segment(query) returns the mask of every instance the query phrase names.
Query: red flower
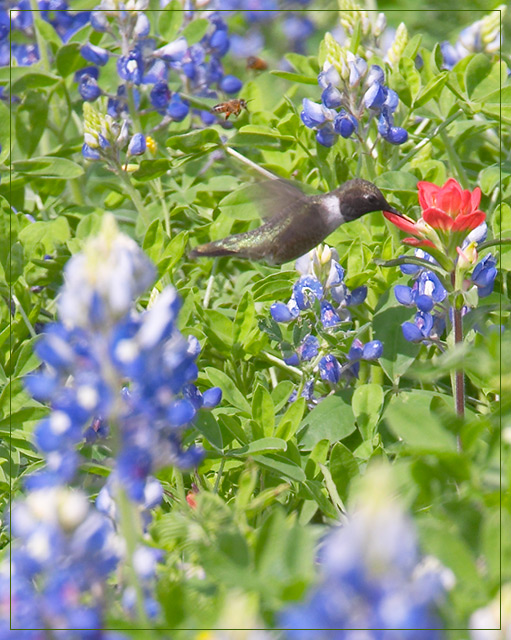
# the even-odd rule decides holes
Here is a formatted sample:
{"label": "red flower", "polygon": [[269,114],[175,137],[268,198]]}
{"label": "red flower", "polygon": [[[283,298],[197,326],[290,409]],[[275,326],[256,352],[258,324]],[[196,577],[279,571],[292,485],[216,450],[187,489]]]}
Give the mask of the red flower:
{"label": "red flower", "polygon": [[422,210],[422,219],[433,228],[446,232],[470,231],[484,222],[486,214],[478,209],[481,197],[481,191],[478,186],[473,192],[463,190],[455,179],[449,178],[443,187],[422,181],[418,181],[419,199]]}
{"label": "red flower", "polygon": [[399,216],[390,212],[384,212],[385,217],[403,231],[413,234],[416,238],[406,238],[403,242],[415,246],[440,247],[440,239],[435,230],[446,233],[469,232],[484,222],[486,214],[478,209],[481,197],[481,191],[478,187],[473,191],[463,190],[455,179],[449,178],[443,187],[424,181],[418,181],[418,196],[422,211],[422,216],[417,222],[405,216]]}

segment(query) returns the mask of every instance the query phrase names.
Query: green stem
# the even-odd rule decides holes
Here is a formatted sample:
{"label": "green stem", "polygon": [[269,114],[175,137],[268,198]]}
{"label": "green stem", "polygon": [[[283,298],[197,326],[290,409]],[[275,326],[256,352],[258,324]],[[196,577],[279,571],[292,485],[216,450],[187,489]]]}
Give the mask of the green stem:
{"label": "green stem", "polygon": [[143,627],[149,627],[149,622],[145,610],[143,589],[132,565],[133,557],[142,534],[140,519],[137,507],[129,499],[124,489],[120,486],[117,493],[117,504],[119,508],[120,521],[119,525],[120,533],[126,544],[126,554],[127,556],[126,571],[130,585],[135,590],[136,596],[136,606],[137,616]]}
{"label": "green stem", "polygon": [[[458,416],[462,418],[464,417],[465,409],[465,397],[464,374],[463,369],[455,371],[454,382],[455,408]],[[463,333],[461,309],[453,308],[453,313],[454,317],[453,319],[454,341],[455,345],[463,343]]]}
{"label": "green stem", "polygon": [[213,493],[218,493],[219,486],[220,482],[222,476],[225,463],[225,458],[222,458],[220,464],[215,481],[214,487],[213,489]]}
{"label": "green stem", "polygon": [[457,172],[460,183],[465,189],[469,187],[469,180],[461,161],[460,157],[454,148],[451,141],[446,132],[443,129],[440,133],[440,136],[444,144],[448,154],[450,161]]}
{"label": "green stem", "polygon": [[274,179],[278,179],[278,176],[265,169],[258,164],[249,159],[230,147],[224,146],[223,149],[230,155],[253,169],[258,172],[266,178],[274,180]]}
{"label": "green stem", "polygon": [[12,293],[12,298],[18,311],[22,317],[23,320],[32,338],[36,337],[36,333],[31,323],[20,302],[14,293]]}
{"label": "green stem", "polygon": [[133,125],[134,133],[142,132],[142,129],[138,112],[135,102],[133,85],[129,81],[126,85],[126,93],[128,105],[129,112],[130,112]]}
{"label": "green stem", "polygon": [[174,468],[174,475],[176,486],[176,491],[178,499],[183,507],[186,503],[186,494],[184,484],[183,476],[181,472],[176,468]]}
{"label": "green stem", "polygon": [[[30,0],[30,5],[32,13],[34,17],[34,29],[41,63],[42,67],[46,73],[51,74],[52,72],[46,41],[40,32],[37,25],[37,19],[40,19],[40,10],[38,4],[38,0]],[[61,121],[60,112],[56,104],[51,98],[54,93],[53,91],[49,98],[54,121],[58,128],[61,129]]]}
{"label": "green stem", "polygon": [[276,365],[285,370],[301,377],[303,376],[303,372],[299,369],[293,366],[287,364],[281,359],[265,351],[260,353],[269,361]]}
{"label": "green stem", "polygon": [[163,209],[164,221],[165,227],[165,231],[169,238],[171,238],[170,213],[166,202],[162,185],[160,178],[156,178],[152,183],[160,201]]}
{"label": "green stem", "polygon": [[430,136],[421,139],[413,149],[404,156],[395,168],[396,171],[400,170],[408,161],[411,158],[422,148],[427,145],[430,141],[445,129],[446,127],[463,114],[463,110],[459,109],[456,113],[451,116],[446,120],[437,126]]}
{"label": "green stem", "polygon": [[134,205],[145,224],[147,228],[151,221],[151,220],[146,210],[142,199],[139,193],[132,184],[128,175],[123,169],[119,166],[117,170],[118,174],[121,178],[125,185],[127,191],[132,200]]}

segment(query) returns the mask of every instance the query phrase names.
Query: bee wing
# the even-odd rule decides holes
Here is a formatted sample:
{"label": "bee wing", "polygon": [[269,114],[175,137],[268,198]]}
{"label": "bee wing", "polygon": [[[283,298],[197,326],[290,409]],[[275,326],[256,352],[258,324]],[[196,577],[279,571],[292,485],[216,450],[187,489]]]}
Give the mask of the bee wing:
{"label": "bee wing", "polygon": [[300,188],[288,181],[283,179],[276,179],[257,183],[254,187],[255,194],[254,198],[261,217],[266,220],[278,218],[285,215],[290,211],[299,211],[304,205],[308,203],[308,196],[302,192]]}

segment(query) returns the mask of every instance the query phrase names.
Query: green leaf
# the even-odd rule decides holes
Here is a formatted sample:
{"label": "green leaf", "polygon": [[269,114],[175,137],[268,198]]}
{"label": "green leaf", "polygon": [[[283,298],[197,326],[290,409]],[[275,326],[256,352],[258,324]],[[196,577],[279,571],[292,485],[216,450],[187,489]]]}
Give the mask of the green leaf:
{"label": "green leaf", "polygon": [[412,315],[411,310],[398,303],[393,294],[387,291],[380,300],[373,318],[373,338],[381,341],[384,346],[383,356],[379,360],[382,367],[391,380],[396,381],[402,376],[415,360],[418,350],[417,346],[405,340],[402,333],[401,324],[406,321],[411,321]]}
{"label": "green leaf", "polygon": [[413,106],[414,109],[421,107],[431,100],[439,97],[442,90],[448,79],[448,72],[441,72],[440,74],[431,79],[428,83],[419,93],[414,101]]}
{"label": "green leaf", "polygon": [[180,151],[187,152],[199,151],[203,149],[204,145],[211,144],[220,145],[221,143],[220,137],[216,129],[208,128],[210,129],[200,129],[193,131],[175,135],[167,139],[166,144],[171,150],[176,149]]}
{"label": "green leaf", "polygon": [[39,17],[35,17],[34,21],[34,25],[37,30],[43,38],[43,41],[54,44],[60,46],[62,42],[60,37],[53,26],[48,22]]}
{"label": "green leaf", "polygon": [[[53,87],[57,83],[60,81],[60,77],[49,74],[30,72],[26,72],[13,82],[10,91],[10,95],[17,95],[25,93],[28,89],[37,89]],[[27,67],[23,67],[24,71]]]}
{"label": "green leaf", "polygon": [[261,425],[265,436],[269,436],[273,435],[275,420],[275,409],[272,397],[267,389],[258,383],[252,399],[252,418]]}
{"label": "green leaf", "polygon": [[195,18],[184,28],[181,34],[187,41],[188,46],[195,44],[201,40],[208,30],[210,23],[206,18]]}
{"label": "green leaf", "polygon": [[181,5],[178,0],[172,0],[160,13],[158,19],[158,29],[159,33],[165,42],[171,42],[175,40],[183,21],[184,16],[184,12]]}
{"label": "green leaf", "polygon": [[488,56],[482,53],[478,53],[471,59],[466,68],[464,77],[465,79],[465,84],[468,96],[471,97],[475,89],[490,73],[492,66],[491,62],[488,57]]}
{"label": "green leaf", "polygon": [[375,178],[375,184],[381,189],[392,192],[410,192],[416,194],[417,192],[417,177],[414,175],[405,171],[388,171]]}
{"label": "green leaf", "polygon": [[299,437],[301,447],[308,450],[312,449],[320,440],[327,439],[332,443],[340,441],[355,431],[355,418],[351,406],[351,393],[346,391],[341,391],[326,398],[306,416],[302,422]]}
{"label": "green leaf", "polygon": [[81,46],[78,42],[73,42],[68,44],[62,45],[59,47],[56,58],[56,64],[59,74],[64,78],[84,67],[84,59],[81,55],[80,50]]}
{"label": "green leaf", "polygon": [[266,301],[274,301],[280,299],[286,299],[290,297],[292,290],[292,286],[296,279],[296,271],[283,271],[271,274],[255,283],[252,289],[255,302]]}
{"label": "green leaf", "polygon": [[421,88],[421,77],[415,66],[415,62],[409,58],[405,57],[401,57],[399,64],[399,68],[401,73],[405,79],[411,95],[412,102],[418,94]]}
{"label": "green leaf", "polygon": [[210,411],[202,410],[198,412],[198,416],[193,426],[214,446],[219,449],[223,449],[223,440],[220,428],[216,419]]}
{"label": "green leaf", "polygon": [[253,298],[250,290],[246,290],[239,303],[233,325],[233,344],[239,344],[244,345],[251,331],[257,327],[256,316]]}
{"label": "green leaf", "polygon": [[310,85],[317,85],[317,77],[305,76],[305,75],[293,73],[285,71],[275,70],[271,70],[270,74],[290,81],[294,83]]}
{"label": "green leaf", "polygon": [[294,436],[301,422],[306,405],[305,398],[300,397],[299,399],[289,405],[289,407],[281,418],[275,435],[286,440],[288,440]]}
{"label": "green leaf", "polygon": [[80,176],[84,174],[84,169],[76,163],[66,158],[47,156],[17,161],[13,162],[12,166],[15,171],[20,174],[26,174],[33,176],[43,177],[47,179],[72,179]]}
{"label": "green leaf", "polygon": [[34,352],[33,350],[33,346],[37,338],[33,338],[25,341],[22,345],[17,356],[14,371],[14,377],[22,377],[33,371],[40,366],[41,362]]}
{"label": "green leaf", "polygon": [[500,181],[501,165],[498,164],[494,164],[482,170],[479,176],[479,184],[482,191],[486,194],[491,194]]}
{"label": "green leaf", "polygon": [[255,440],[239,448],[229,450],[229,456],[246,456],[274,451],[285,451],[287,447],[286,441],[277,437],[267,437]]}
{"label": "green leaf", "polygon": [[407,44],[403,52],[402,56],[414,60],[418,52],[421,42],[422,38],[422,34],[417,34],[411,38]]}
{"label": "green leaf", "polygon": [[182,231],[174,237],[167,246],[157,263],[158,272],[162,275],[171,272],[176,264],[180,261],[184,254],[188,243],[189,231]]}
{"label": "green leaf", "polygon": [[6,279],[9,284],[13,284],[23,274],[25,262],[25,256],[23,247],[18,240],[12,246],[8,256],[7,264],[5,268]]}
{"label": "green leaf", "polygon": [[204,371],[213,386],[219,386],[222,390],[224,399],[232,405],[251,415],[251,408],[248,402],[241,392],[237,388],[231,378],[221,371],[212,367],[206,367]]}
{"label": "green leaf", "polygon": [[304,484],[313,500],[317,503],[321,511],[328,517],[338,520],[339,516],[339,513],[328,499],[323,492],[323,488],[321,483],[316,481],[306,480]]}
{"label": "green leaf", "polygon": [[17,141],[21,150],[26,156],[31,157],[36,149],[40,139],[46,127],[48,112],[48,100],[39,92],[33,91],[29,91],[21,104],[16,111],[16,133]]}
{"label": "green leaf", "polygon": [[275,407],[275,413],[278,413],[287,403],[294,386],[292,382],[288,380],[282,380],[273,390],[271,394]]}
{"label": "green leaf", "polygon": [[40,244],[43,246],[45,253],[51,253],[55,248],[69,240],[71,236],[70,228],[66,218],[62,216],[54,220],[48,221],[39,221],[31,224],[23,228],[19,233],[19,238],[24,247],[26,252],[30,255],[34,252],[36,247]]}
{"label": "green leaf", "polygon": [[383,405],[384,396],[382,387],[377,384],[364,384],[355,389],[352,400],[352,407],[357,423],[359,429],[364,439],[367,440],[373,437],[379,418],[381,409]]}
{"label": "green leaf", "polygon": [[160,158],[156,159],[146,159],[142,160],[137,170],[132,174],[134,178],[142,182],[145,182],[149,180],[155,179],[164,175],[172,168],[172,162],[167,159]]}
{"label": "green leaf", "polygon": [[421,390],[400,392],[392,397],[385,411],[383,416],[388,428],[410,448],[424,453],[429,452],[456,451],[456,440],[452,433],[446,431],[436,411],[432,410],[432,402],[442,394]]}
{"label": "green leaf", "polygon": [[254,461],[261,466],[274,472],[279,476],[284,476],[289,478],[298,482],[305,482],[305,473],[299,466],[285,458],[276,455],[274,456],[257,456],[253,456]]}
{"label": "green leaf", "polygon": [[350,450],[340,442],[335,444],[331,451],[330,458],[329,467],[332,478],[342,499],[346,500],[348,496],[348,488],[351,480],[359,474],[359,469],[357,461]]}

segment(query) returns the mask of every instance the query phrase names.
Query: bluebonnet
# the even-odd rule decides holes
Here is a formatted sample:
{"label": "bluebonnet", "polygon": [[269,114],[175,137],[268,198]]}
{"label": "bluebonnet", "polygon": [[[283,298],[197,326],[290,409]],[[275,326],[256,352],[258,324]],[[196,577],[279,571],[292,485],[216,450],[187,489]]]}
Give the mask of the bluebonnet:
{"label": "bluebonnet", "polygon": [[443,41],[440,46],[443,58],[444,68],[451,69],[461,60],[470,54],[478,52],[493,53],[498,52],[500,47],[500,21],[503,17],[507,9],[506,5],[500,5],[498,8],[488,15],[463,29],[454,45],[447,41]]}
{"label": "bluebonnet", "polygon": [[[93,422],[97,424],[98,418],[108,426],[103,432],[111,431],[113,425],[119,431],[114,476],[132,500],[142,503],[151,475],[160,467],[173,464],[189,468],[201,461],[200,449],[182,450],[180,431],[192,422],[199,408],[213,408],[221,399],[220,389],[210,390],[204,397],[196,389],[193,402],[188,398],[198,371],[195,361],[198,354],[198,342],[195,338],[185,339],[175,325],[181,303],[174,289],[170,287],[161,292],[150,309],[137,315],[133,310],[133,302],[151,283],[155,274],[154,267],[131,239],[117,232],[113,219],[107,218],[101,235],[90,241],[85,252],[72,257],[65,268],[65,285],[59,297],[60,322],[48,326],[36,346],[36,352],[49,368],[26,379],[27,388],[40,401],[51,402],[52,411],[49,417],[40,422],[35,431],[36,442],[48,459],[47,468],[29,477],[30,487],[61,484],[72,480],[79,462],[74,452]],[[73,384],[66,384],[71,375]]]}
{"label": "bluebonnet", "polygon": [[54,629],[56,637],[59,629],[67,629],[66,637],[77,640],[84,637],[82,629],[96,630],[93,637],[103,640],[125,637],[115,634],[104,634],[101,630],[105,624],[103,619],[107,581],[123,556],[123,545],[114,528],[112,521],[89,505],[87,498],[82,492],[61,487],[31,491],[25,499],[13,503],[10,515],[11,530],[16,540],[12,543],[10,562],[8,556],[0,565],[0,638],[11,638],[15,633],[24,638],[47,637],[45,633],[36,636],[37,631],[20,630]]}
{"label": "bluebonnet", "polygon": [[[190,46],[182,35],[173,40],[160,46],[154,38],[149,37],[150,25],[145,12],[148,3],[144,1],[136,2],[123,11],[112,11],[108,0],[104,0],[91,15],[91,27],[100,32],[106,32],[123,43],[122,53],[117,59],[117,72],[121,83],[117,89],[116,96],[109,99],[108,112],[112,117],[131,119],[129,93],[134,94],[136,108],[147,91],[150,106],[163,116],[156,128],[162,128],[172,122],[182,122],[191,112],[189,104],[181,91],[203,98],[220,99],[219,91],[229,95],[239,93],[243,82],[235,76],[224,71],[222,59],[230,49],[230,36],[227,25],[219,13],[209,12],[204,14],[210,23],[210,28],[201,41]],[[104,65],[110,54],[106,48],[87,44],[82,47],[82,55],[87,61],[97,65]],[[199,116],[203,123],[208,125],[217,121],[217,116],[209,111],[196,109],[192,112]],[[171,93],[168,82],[179,79],[181,86],[176,93]],[[201,12],[190,13],[190,20],[202,17]]]}
{"label": "bluebonnet", "polygon": [[317,585],[311,589],[302,602],[286,609],[280,615],[279,626],[286,628],[285,637],[290,639],[331,640],[347,640],[361,633],[369,640],[394,638],[398,629],[400,639],[413,640],[423,638],[424,629],[428,629],[428,638],[442,639],[441,622],[436,611],[447,589],[453,587],[454,575],[433,557],[420,555],[413,523],[392,495],[392,483],[387,469],[381,467],[367,474],[356,505],[343,524],[333,528],[322,541],[319,551],[319,577]]}
{"label": "bluebonnet", "polygon": [[[320,105],[306,98],[303,100],[302,121],[306,126],[316,131],[316,140],[324,146],[333,146],[339,137],[348,138],[356,134],[366,138],[371,120],[375,116],[377,120],[377,129],[381,137],[394,144],[403,144],[409,136],[404,128],[394,126],[394,114],[399,105],[399,99],[397,93],[385,85],[385,74],[382,68],[376,64],[369,67],[365,59],[341,48],[328,33],[325,41],[333,53],[329,55],[318,78],[318,82],[322,90]],[[366,125],[362,131],[363,119]]]}
{"label": "bluebonnet", "polygon": [[[293,325],[293,344],[281,339],[280,346],[285,363],[292,366],[305,366],[306,375],[316,372],[324,382],[335,385],[343,378],[348,379],[358,375],[361,360],[377,360],[383,354],[383,344],[376,339],[364,345],[357,337],[345,357],[345,364],[341,365],[337,356],[328,352],[327,343],[318,339],[314,332],[332,334],[342,342],[352,333],[341,331],[340,326],[351,319],[349,308],[363,303],[367,294],[367,287],[362,286],[350,291],[344,283],[345,271],[337,260],[337,252],[326,245],[320,246],[297,260],[296,267],[301,276],[294,284],[290,300],[286,303],[278,301],[270,306],[270,313],[274,322]],[[315,379],[311,377],[304,397],[311,399]],[[294,392],[290,398],[297,397]]]}
{"label": "bluebonnet", "polygon": [[[4,2],[0,3],[0,66],[6,66],[10,65],[9,38],[9,30],[13,30],[12,55],[20,66],[29,66],[39,61],[39,51],[35,41],[33,26],[33,14],[29,0],[21,0],[20,2],[8,3]],[[90,11],[71,11],[68,3],[64,0],[39,0],[38,4],[41,19],[51,24],[64,44],[80,29],[87,24],[90,18]],[[23,36],[22,41],[18,42],[14,32],[20,32]],[[9,24],[9,9],[11,20]]]}
{"label": "bluebonnet", "polygon": [[478,292],[478,296],[481,298],[489,296],[493,292],[494,284],[497,273],[496,265],[497,263],[496,258],[490,253],[485,256],[475,267],[471,275],[471,281],[476,285]]}

